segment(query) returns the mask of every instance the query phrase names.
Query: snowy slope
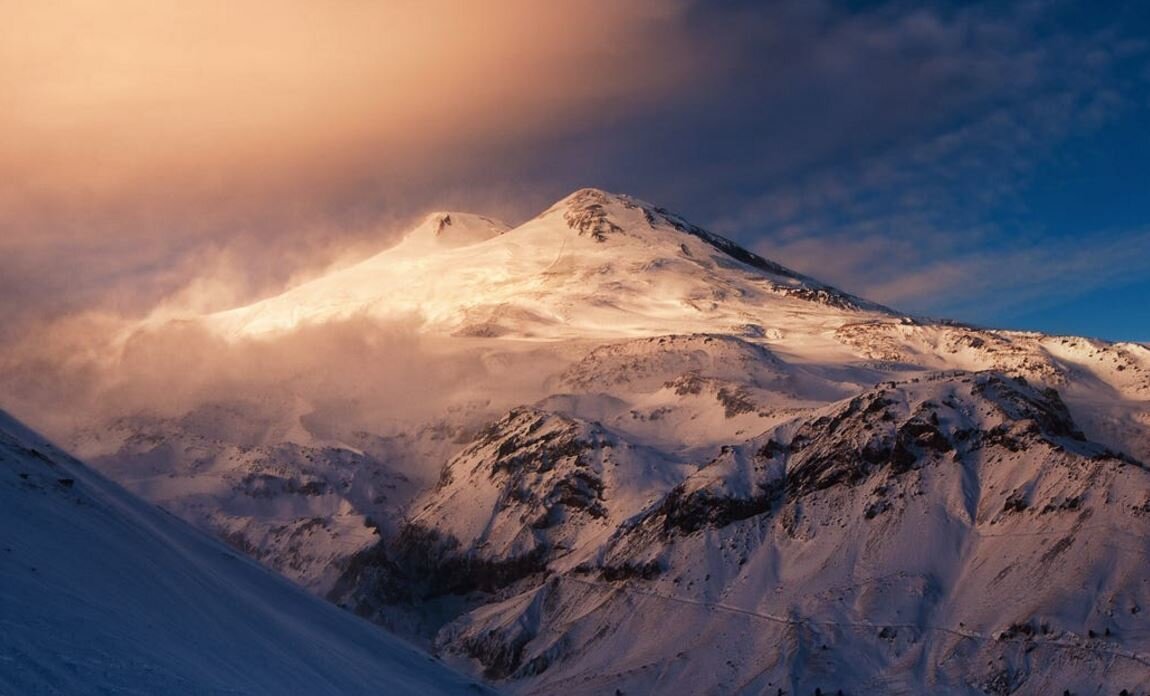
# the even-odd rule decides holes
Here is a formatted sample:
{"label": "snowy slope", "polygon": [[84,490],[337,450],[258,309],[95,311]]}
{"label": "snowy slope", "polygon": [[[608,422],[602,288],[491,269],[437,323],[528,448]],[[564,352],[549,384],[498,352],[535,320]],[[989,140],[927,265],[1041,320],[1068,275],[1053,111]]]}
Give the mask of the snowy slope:
{"label": "snowy slope", "polygon": [[483,689],[379,629],[313,597],[112,484],[0,413],[0,526],[3,546],[0,572],[0,693],[23,696],[31,694],[226,694],[480,693]]}
{"label": "snowy slope", "polygon": [[482,567],[503,591],[441,631],[439,645],[479,660],[488,673],[528,693],[673,690],[677,693],[760,693],[782,688],[789,692],[947,693],[1076,692],[1150,684],[1150,588],[1144,571],[1150,550],[1150,472],[1135,460],[1085,438],[1057,394],[993,372],[939,374],[930,379],[883,385],[716,451],[709,460],[668,465],[655,452],[642,456],[615,437],[533,413],[514,413],[447,467],[443,481],[412,517],[446,573]]}
{"label": "snowy slope", "polygon": [[[180,416],[132,414],[70,438],[105,472],[307,587],[425,642],[511,691],[530,693],[811,693],[1046,693],[1150,690],[1150,598],[1143,572],[1150,534],[1150,350],[1145,345],[981,328],[899,314],[761,258],[655,205],[586,188],[515,228],[460,212],[431,215],[394,248],[266,300],[195,320],[235,348],[396,319],[416,326],[431,372],[454,360],[470,369],[430,394],[422,385],[384,397],[423,408],[355,418],[360,399],[310,398],[304,381],[277,385],[292,396],[254,406],[207,403]],[[337,361],[317,367],[355,372],[355,365]]]}
{"label": "snowy slope", "polygon": [[322,595],[339,573],[339,561],[377,541],[375,527],[394,525],[393,514],[419,490],[415,483],[380,461],[395,458],[395,450],[378,441],[362,441],[357,448],[263,431],[249,402],[206,403],[178,418],[136,416],[117,419],[86,435],[85,459],[138,494],[227,541],[308,588]]}

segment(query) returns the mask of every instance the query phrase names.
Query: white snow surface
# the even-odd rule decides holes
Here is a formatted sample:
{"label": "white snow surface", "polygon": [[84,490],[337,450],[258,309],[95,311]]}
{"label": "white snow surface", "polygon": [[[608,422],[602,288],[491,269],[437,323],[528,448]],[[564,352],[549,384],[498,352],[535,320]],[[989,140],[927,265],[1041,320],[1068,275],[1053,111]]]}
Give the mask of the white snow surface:
{"label": "white snow surface", "polygon": [[[1150,625],[1142,618],[1150,593],[1144,570],[1150,550],[1150,473],[1065,429],[1048,394],[995,373],[949,373],[903,383],[889,383],[774,428],[698,463],[655,505],[629,506],[634,484],[613,477],[596,459],[555,458],[548,480],[585,471],[604,472],[598,504],[619,517],[606,522],[583,505],[550,498],[562,523],[536,530],[540,501],[516,495],[490,505],[492,486],[514,491],[518,481],[503,473],[506,461],[492,458],[499,471],[449,479],[414,520],[432,519],[474,556],[495,558],[525,550],[507,547],[513,527],[559,549],[547,565],[552,574],[462,616],[439,634],[440,646],[497,661],[495,646],[520,645],[507,688],[530,694],[625,692],[737,694],[822,692],[871,693],[1103,693],[1150,684]],[[477,507],[434,510],[473,489]],[[886,449],[896,441],[906,443],[904,470]],[[455,462],[461,474],[474,470],[470,451]],[[512,422],[505,434],[524,445]],[[520,514],[530,526],[507,525]]]}
{"label": "white snow surface", "polygon": [[[68,443],[129,488],[244,550],[317,594],[335,597],[384,623],[400,627],[510,691],[529,693],[813,693],[1063,693],[1140,693],[1150,687],[1150,589],[1145,570],[1150,539],[1150,350],[1146,345],[974,327],[899,314],[748,253],[647,202],[586,188],[516,228],[462,213],[433,213],[392,249],[266,300],[194,320],[237,346],[363,320],[412,322],[437,359],[460,355],[482,367],[438,394],[394,394],[395,402],[434,400],[436,416],[355,419],[355,403],[331,405],[289,394],[261,404],[206,404],[180,417],[134,414],[74,435]],[[417,622],[395,617],[405,589],[430,601],[402,608],[425,615]]]}
{"label": "white snow surface", "polygon": [[0,694],[19,696],[42,694],[476,694],[487,690],[378,628],[309,594],[170,515],[130,495],[0,412]]}

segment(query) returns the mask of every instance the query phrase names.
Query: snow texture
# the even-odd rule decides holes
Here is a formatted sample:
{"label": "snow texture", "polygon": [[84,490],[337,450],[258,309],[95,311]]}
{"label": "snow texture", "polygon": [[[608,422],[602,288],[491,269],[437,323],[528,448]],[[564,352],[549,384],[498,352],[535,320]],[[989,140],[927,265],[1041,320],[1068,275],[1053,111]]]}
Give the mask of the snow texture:
{"label": "snow texture", "polygon": [[382,630],[309,594],[167,514],[136,499],[0,412],[0,668],[0,693],[16,696],[46,694],[476,694],[487,690]]}

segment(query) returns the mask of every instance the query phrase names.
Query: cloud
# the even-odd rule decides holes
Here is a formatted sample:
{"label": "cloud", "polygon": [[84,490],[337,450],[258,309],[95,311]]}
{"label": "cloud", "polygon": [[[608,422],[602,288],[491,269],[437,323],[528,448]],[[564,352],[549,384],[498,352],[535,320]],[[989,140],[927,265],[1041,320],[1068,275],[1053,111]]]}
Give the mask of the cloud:
{"label": "cloud", "polygon": [[6,107],[0,115],[0,176],[7,201],[61,197],[81,208],[110,198],[148,194],[165,198],[212,195],[242,184],[247,196],[306,186],[325,186],[350,174],[421,177],[430,169],[462,165],[484,147],[577,129],[635,108],[682,83],[694,67],[675,39],[682,38],[681,4],[642,1],[537,3],[520,0],[467,4],[434,0],[418,3],[362,3],[339,0],[162,3],[128,0],[110,4],[93,0],[47,0],[42,3],[5,2],[5,22],[0,31],[0,78]]}
{"label": "cloud", "polygon": [[1133,282],[1145,274],[1143,259],[1150,255],[1150,229],[1110,232],[1103,243],[1095,239],[1072,238],[1013,245],[992,250],[968,249],[955,250],[945,235],[893,241],[885,233],[865,236],[797,237],[788,242],[761,245],[759,250],[861,295],[906,311],[961,319],[1002,316],[1021,309],[1047,309],[1100,288]]}
{"label": "cloud", "polygon": [[304,417],[323,430],[349,435],[358,429],[379,433],[405,431],[415,423],[430,423],[451,408],[473,408],[482,417],[540,398],[545,379],[557,369],[560,359],[543,345],[522,361],[510,361],[495,348],[485,351],[463,348],[449,339],[430,337],[417,331],[420,321],[358,318],[302,329],[274,340],[226,341],[194,322],[172,322],[143,329],[114,315],[90,312],[51,322],[0,354],[0,387],[5,407],[50,435],[65,440],[84,428],[106,428],[120,418],[148,414],[175,418],[207,404],[243,401],[250,416],[290,424]]}

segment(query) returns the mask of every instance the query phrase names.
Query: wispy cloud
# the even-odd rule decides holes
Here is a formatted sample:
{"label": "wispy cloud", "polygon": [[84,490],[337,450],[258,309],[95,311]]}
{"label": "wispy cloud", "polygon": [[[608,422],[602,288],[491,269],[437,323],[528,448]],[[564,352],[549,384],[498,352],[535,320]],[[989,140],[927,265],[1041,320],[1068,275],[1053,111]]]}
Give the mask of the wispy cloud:
{"label": "wispy cloud", "polygon": [[434,168],[457,166],[494,145],[568,132],[623,114],[680,86],[698,63],[676,43],[686,41],[680,4],[641,0],[583,3],[563,0],[543,4],[516,0],[477,4],[432,1],[419,3],[275,2],[260,0],[239,3],[65,2],[5,3],[0,36],[0,84],[4,85],[5,107],[0,115],[0,200],[10,206],[38,195],[79,207],[110,197],[205,195],[242,184],[248,197],[276,190],[346,185],[350,173],[396,178],[404,166],[416,179]]}
{"label": "wispy cloud", "polygon": [[[928,74],[965,75],[971,82],[965,102],[947,105],[939,111],[950,119],[925,119],[897,135],[865,126],[854,142],[870,144],[853,154],[836,156],[774,179],[766,192],[736,200],[714,218],[716,230],[754,245],[763,254],[852,291],[911,311],[955,315],[972,321],[1000,315],[1023,303],[1051,303],[1145,276],[1146,226],[1118,229],[1087,223],[1081,229],[1053,229],[1048,217],[1032,208],[1032,189],[1049,168],[1073,169],[1079,150],[1067,146],[1141,107],[1139,66],[1147,63],[1148,43],[1119,36],[1113,28],[1033,37],[1042,6],[1028,6],[1011,14],[990,15],[982,7],[949,15],[916,9],[888,22],[877,43],[895,56],[877,81],[887,83],[919,45]],[[888,113],[895,124],[904,103],[874,94],[876,113]],[[870,17],[853,17],[842,31],[868,37]],[[931,84],[910,80],[930,97]],[[839,116],[848,132],[849,114]],[[934,37],[920,44],[916,36]]]}
{"label": "wispy cloud", "polygon": [[1048,308],[1103,287],[1122,285],[1145,277],[1145,259],[1150,257],[1150,230],[1142,229],[1110,233],[1105,240],[1075,238],[1054,240],[990,251],[966,251],[940,250],[929,237],[919,242],[892,243],[886,235],[844,238],[799,238],[785,244],[762,244],[759,250],[860,294],[908,311],[966,318],[1001,315],[1020,308]]}

